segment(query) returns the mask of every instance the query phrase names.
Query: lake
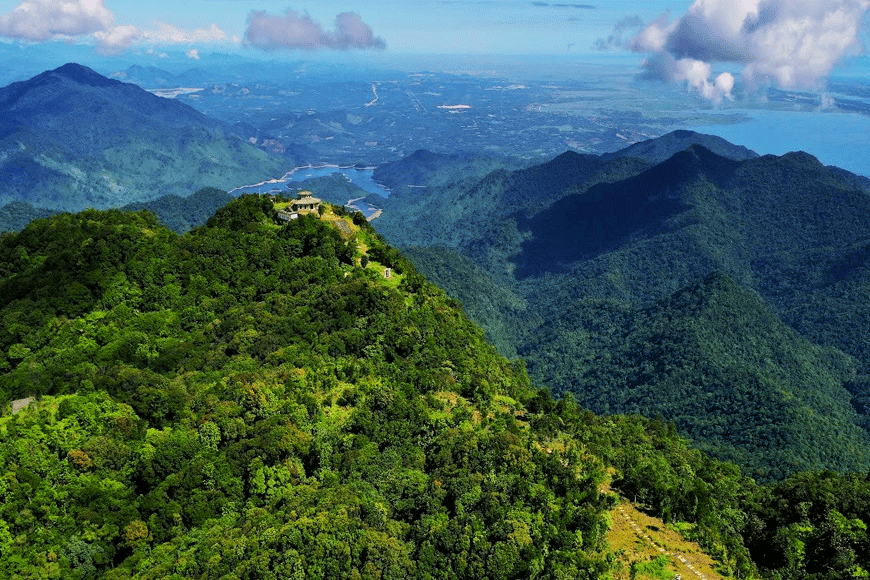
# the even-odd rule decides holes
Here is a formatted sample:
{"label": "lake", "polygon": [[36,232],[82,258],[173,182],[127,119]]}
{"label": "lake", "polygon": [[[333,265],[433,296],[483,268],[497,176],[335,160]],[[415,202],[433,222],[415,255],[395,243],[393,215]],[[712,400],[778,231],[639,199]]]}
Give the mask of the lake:
{"label": "lake", "polygon": [[338,172],[355,185],[364,191],[385,197],[389,197],[389,190],[373,180],[373,174],[374,168],[344,167],[329,165],[321,166],[307,166],[294,168],[279,179],[274,179],[255,184],[235,188],[230,193],[236,196],[246,193],[283,193],[291,183],[297,183],[316,178],[327,177]]}

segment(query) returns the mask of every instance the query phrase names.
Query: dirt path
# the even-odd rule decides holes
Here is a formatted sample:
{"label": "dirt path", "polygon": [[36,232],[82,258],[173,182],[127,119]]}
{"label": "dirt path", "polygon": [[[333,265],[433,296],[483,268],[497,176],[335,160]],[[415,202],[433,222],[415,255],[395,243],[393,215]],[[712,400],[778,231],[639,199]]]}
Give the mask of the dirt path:
{"label": "dirt path", "polygon": [[676,531],[667,527],[661,520],[647,515],[635,508],[631,503],[624,501],[611,512],[613,525],[608,536],[612,551],[621,553],[618,559],[623,563],[622,571],[614,577],[621,579],[630,577],[630,563],[651,560],[664,554],[669,560],[669,568],[683,580],[721,580],[723,576],[713,571],[714,561],[702,549],[698,544],[686,540]]}

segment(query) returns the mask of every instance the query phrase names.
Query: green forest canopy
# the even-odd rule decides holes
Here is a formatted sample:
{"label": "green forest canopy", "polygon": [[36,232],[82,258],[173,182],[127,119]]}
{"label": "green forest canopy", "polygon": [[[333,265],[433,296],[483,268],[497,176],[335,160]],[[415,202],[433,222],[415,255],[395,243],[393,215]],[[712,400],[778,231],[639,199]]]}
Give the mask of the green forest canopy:
{"label": "green forest canopy", "polygon": [[[91,211],[34,221],[20,233],[0,236],[0,393],[5,401],[36,394],[37,402],[19,413],[0,416],[0,566],[10,578],[596,578],[608,575],[607,513],[617,499],[601,486],[607,483],[670,521],[691,521],[690,532],[719,559],[723,574],[799,577],[822,573],[861,576],[870,554],[866,523],[870,517],[870,489],[863,477],[828,473],[798,475],[780,484],[759,486],[730,464],[718,462],[687,446],[671,425],[634,416],[598,417],[531,385],[522,364],[501,358],[449,297],[428,282],[360,218],[337,209],[281,224],[268,197],[244,196],[216,212],[206,225],[180,236],[164,228],[147,212]],[[385,266],[397,273],[385,280]]]}

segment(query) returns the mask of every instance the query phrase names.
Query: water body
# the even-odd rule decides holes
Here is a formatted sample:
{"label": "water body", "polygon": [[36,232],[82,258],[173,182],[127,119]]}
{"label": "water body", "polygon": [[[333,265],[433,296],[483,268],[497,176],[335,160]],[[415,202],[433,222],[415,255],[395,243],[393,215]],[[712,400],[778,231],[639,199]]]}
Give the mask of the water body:
{"label": "water body", "polygon": [[376,194],[385,198],[389,196],[390,191],[373,179],[374,167],[363,168],[355,167],[342,167],[331,165],[323,165],[321,166],[308,166],[295,168],[287,173],[281,178],[262,182],[233,189],[230,193],[237,196],[246,193],[282,193],[288,188],[290,184],[302,182],[311,179],[327,177],[338,172],[355,185],[366,192]]}
{"label": "water body", "polygon": [[692,127],[695,131],[719,136],[735,144],[746,146],[762,155],[769,154],[781,155],[791,151],[802,150],[818,158],[823,164],[837,166],[860,175],[870,176],[870,116],[834,111],[797,111],[741,110],[728,109],[727,114],[742,113],[750,120],[735,124],[712,125]]}

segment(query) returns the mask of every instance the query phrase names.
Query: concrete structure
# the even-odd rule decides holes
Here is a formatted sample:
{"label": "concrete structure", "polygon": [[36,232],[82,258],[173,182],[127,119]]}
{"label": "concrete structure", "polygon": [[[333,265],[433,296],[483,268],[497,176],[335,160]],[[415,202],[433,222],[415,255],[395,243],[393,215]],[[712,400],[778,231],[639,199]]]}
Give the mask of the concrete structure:
{"label": "concrete structure", "polygon": [[317,212],[322,202],[320,199],[315,198],[311,192],[307,191],[303,191],[299,192],[299,199],[292,202],[288,209],[290,213],[306,213]]}

